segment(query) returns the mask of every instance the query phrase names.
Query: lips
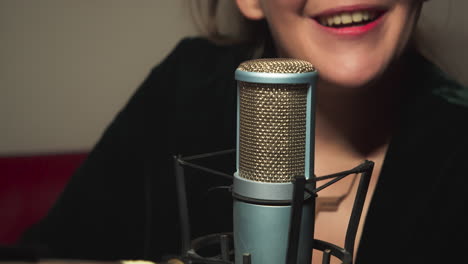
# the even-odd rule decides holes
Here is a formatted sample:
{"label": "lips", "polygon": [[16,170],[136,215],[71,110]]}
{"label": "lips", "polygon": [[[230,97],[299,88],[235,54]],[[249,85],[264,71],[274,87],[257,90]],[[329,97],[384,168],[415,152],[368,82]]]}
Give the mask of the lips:
{"label": "lips", "polygon": [[353,7],[348,7],[332,9],[321,13],[317,15],[312,17],[314,20],[322,26],[336,33],[362,33],[369,30],[375,26],[382,16],[386,13],[387,9],[380,7],[359,7],[355,6]]}

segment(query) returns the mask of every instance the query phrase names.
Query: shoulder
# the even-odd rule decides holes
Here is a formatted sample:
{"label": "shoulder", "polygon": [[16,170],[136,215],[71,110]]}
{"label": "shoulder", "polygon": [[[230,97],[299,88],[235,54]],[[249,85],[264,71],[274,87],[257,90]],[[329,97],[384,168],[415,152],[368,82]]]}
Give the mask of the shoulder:
{"label": "shoulder", "polygon": [[186,98],[189,93],[198,93],[202,90],[213,89],[222,85],[213,85],[216,82],[222,82],[226,85],[224,81],[233,79],[235,69],[241,62],[249,57],[249,46],[242,44],[219,45],[205,38],[199,37],[188,37],[180,40],[164,59],[153,67],[139,90],[151,95],[151,97],[163,95],[170,98]]}
{"label": "shoulder", "polygon": [[201,37],[187,37],[182,39],[181,39],[167,57],[165,61],[170,61],[176,63],[180,63],[178,69],[181,70],[191,69],[195,70],[204,71],[218,69],[221,65],[221,68],[231,68],[238,65],[240,62],[248,57],[249,50],[249,46],[244,44],[217,44],[208,39]]}
{"label": "shoulder", "polygon": [[[218,44],[206,38],[202,37],[185,37],[179,41],[175,48],[175,51],[182,52],[192,52],[190,51],[206,52],[211,53],[209,52],[217,51],[221,52],[239,47],[241,45],[232,44],[228,44],[224,45]],[[197,55],[196,53],[192,55]]]}
{"label": "shoulder", "polygon": [[[397,155],[391,155],[393,160],[397,160],[401,162],[398,168],[404,170],[411,167],[415,169],[413,178],[421,180],[430,175],[437,175],[441,180],[462,175],[468,163],[460,160],[468,160],[468,152],[464,150],[468,148],[468,98],[457,96],[468,89],[450,78],[432,63],[422,57],[414,57],[415,66],[412,75],[412,79],[405,91],[408,95],[407,99],[402,105],[392,142],[391,147]],[[426,169],[425,173],[421,173],[422,168]]]}
{"label": "shoulder", "polygon": [[415,78],[418,82],[419,87],[418,92],[423,91],[430,91],[434,95],[446,101],[451,104],[457,105],[468,109],[468,88],[466,84],[463,84],[450,75],[441,68],[421,54],[416,52],[410,56],[412,65],[415,70]]}
{"label": "shoulder", "polygon": [[[219,45],[205,38],[199,37],[188,37],[180,40],[162,61],[158,62],[151,70],[136,92],[131,98],[130,103],[134,102],[140,108],[156,108],[161,106],[182,109],[180,106],[185,104],[189,101],[193,101],[192,95],[198,95],[202,92],[207,93],[217,88],[226,86],[226,82],[234,78],[234,71],[241,61],[245,60],[248,56],[250,48],[246,45],[240,44]],[[146,109],[145,112],[153,112],[157,110]]]}
{"label": "shoulder", "polygon": [[401,118],[405,121],[404,125],[421,137],[433,135],[438,142],[451,142],[457,145],[466,139],[468,134],[468,87],[467,87],[453,79],[433,63],[419,54],[412,54],[411,61],[414,70],[411,77],[413,77],[408,86],[407,99],[403,104],[404,105]]}
{"label": "shoulder", "polygon": [[217,44],[205,38],[199,37],[189,37],[181,40],[163,62],[156,66],[150,75],[157,76],[158,80],[164,79],[170,85],[170,96],[179,102],[178,108],[182,109],[184,104],[196,101],[194,97],[204,97],[203,94],[217,95],[226,93],[231,87],[234,80],[234,72],[238,65],[249,56],[249,46],[241,44],[231,44],[223,45]]}
{"label": "shoulder", "polygon": [[[235,70],[242,61],[249,58],[249,45],[235,44],[220,45],[202,37],[183,38],[175,47],[162,64],[158,65],[152,73],[153,77],[158,80],[151,88],[154,94],[160,93],[161,88],[165,90],[165,107],[172,110],[167,114],[170,120],[168,127],[170,140],[171,152],[186,153],[208,152],[215,150],[230,148],[233,142],[235,128],[236,90],[234,74]],[[161,79],[165,83],[161,86]]]}

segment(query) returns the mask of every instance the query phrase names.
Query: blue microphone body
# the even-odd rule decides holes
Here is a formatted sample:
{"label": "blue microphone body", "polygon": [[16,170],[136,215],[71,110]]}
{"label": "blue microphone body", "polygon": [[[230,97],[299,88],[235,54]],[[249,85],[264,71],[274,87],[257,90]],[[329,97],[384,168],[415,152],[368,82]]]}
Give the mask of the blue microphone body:
{"label": "blue microphone body", "polygon": [[[235,200],[234,203],[234,226],[235,233],[234,237],[235,241],[236,263],[240,264],[244,254],[250,254],[252,263],[261,263],[286,264],[286,251],[288,247],[288,240],[291,211],[291,206],[271,205],[261,205]],[[313,206],[306,203],[303,209],[303,214],[301,226],[301,234],[299,242],[299,251],[297,263],[311,263],[312,253],[312,248],[313,228],[310,216],[313,216]]]}
{"label": "blue microphone body", "polygon": [[[303,176],[307,179],[314,176],[314,151],[315,83],[318,73],[310,63],[293,59],[259,59],[242,63],[235,72],[235,77],[238,83],[238,120],[236,172],[234,173],[233,192],[233,211],[235,263],[242,264],[244,255],[249,255],[251,264],[286,264],[291,215],[294,176]],[[310,264],[312,258],[315,209],[314,199],[308,199],[305,193],[300,230],[297,263]]]}

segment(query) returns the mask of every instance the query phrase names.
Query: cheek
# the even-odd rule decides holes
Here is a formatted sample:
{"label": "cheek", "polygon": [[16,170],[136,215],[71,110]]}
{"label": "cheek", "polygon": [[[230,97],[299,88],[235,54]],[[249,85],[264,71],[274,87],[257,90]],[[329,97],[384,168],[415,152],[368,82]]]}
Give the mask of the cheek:
{"label": "cheek", "polygon": [[304,7],[304,6],[307,1],[305,0],[262,0],[261,3],[263,8],[264,8],[272,7],[283,8],[283,9],[279,9],[279,11],[284,11],[284,9],[290,10],[295,10],[295,11],[299,10]]}
{"label": "cheek", "polygon": [[265,16],[269,24],[272,31],[280,31],[284,29],[288,19],[295,16],[301,16],[303,13],[304,6],[307,1],[305,0],[262,0],[260,3]]}

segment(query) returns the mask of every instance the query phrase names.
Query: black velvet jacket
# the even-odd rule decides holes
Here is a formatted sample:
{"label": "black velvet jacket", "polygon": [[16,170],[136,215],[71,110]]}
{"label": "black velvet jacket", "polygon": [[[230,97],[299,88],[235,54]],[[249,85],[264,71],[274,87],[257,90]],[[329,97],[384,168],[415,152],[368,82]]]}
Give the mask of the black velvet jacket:
{"label": "black velvet jacket", "polygon": [[[190,38],[180,42],[172,53],[159,65],[155,67],[126,105],[109,126],[85,162],[76,172],[48,216],[25,233],[21,242],[21,246],[35,246],[42,257],[91,259],[139,259],[160,260],[163,255],[177,255],[180,245],[180,231],[173,165],[173,155],[190,155],[228,149],[235,147],[236,121],[236,92],[234,76],[235,68],[243,61],[249,59],[248,47],[240,45],[217,46],[204,39]],[[411,61],[416,64],[413,87],[401,108],[399,122],[385,158],[379,181],[367,217],[356,263],[448,263],[448,258],[454,257],[465,264],[464,251],[468,249],[467,211],[468,143],[468,108],[450,102],[435,92],[439,87],[462,89],[446,79],[419,55]],[[187,168],[187,188],[193,237],[223,231],[232,231],[232,197],[225,189],[209,189],[218,186],[227,186],[233,183],[228,180]],[[201,164],[232,174],[235,166],[234,154],[208,159]]]}

